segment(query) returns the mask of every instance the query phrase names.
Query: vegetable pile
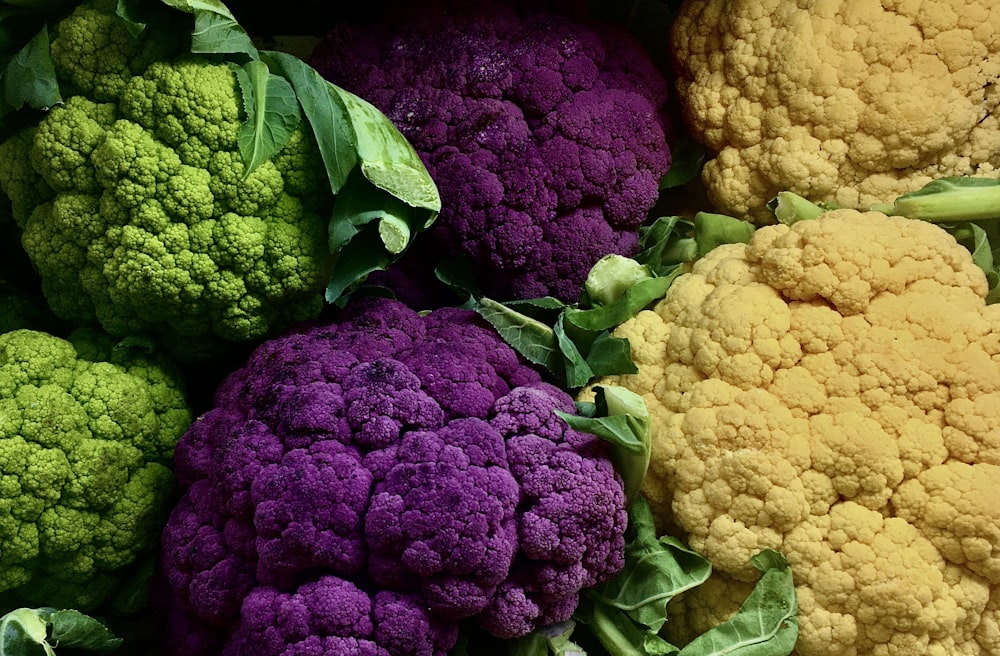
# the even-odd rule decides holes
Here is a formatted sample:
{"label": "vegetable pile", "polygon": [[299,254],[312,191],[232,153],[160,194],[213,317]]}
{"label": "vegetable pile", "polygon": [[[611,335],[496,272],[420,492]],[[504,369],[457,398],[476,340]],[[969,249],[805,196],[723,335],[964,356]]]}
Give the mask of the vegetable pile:
{"label": "vegetable pile", "polygon": [[759,2],[708,0],[352,0],[343,3],[194,0],[10,0],[0,13],[0,654],[142,653],[151,656],[827,656],[976,656],[1000,654],[1000,132],[996,116],[1000,11],[987,3]]}

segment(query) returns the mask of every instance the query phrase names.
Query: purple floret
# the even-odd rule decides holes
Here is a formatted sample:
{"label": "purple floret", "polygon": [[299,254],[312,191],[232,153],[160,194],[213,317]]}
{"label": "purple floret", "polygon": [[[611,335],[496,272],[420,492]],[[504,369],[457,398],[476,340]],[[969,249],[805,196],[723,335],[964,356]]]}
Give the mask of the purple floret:
{"label": "purple floret", "polygon": [[639,42],[621,28],[588,20],[583,12],[507,0],[433,0],[422,3],[390,2],[377,23],[334,25],[312,54],[309,63],[330,80],[370,101],[388,116],[417,149],[439,189],[444,206],[436,222],[389,271],[372,274],[370,281],[387,285],[414,308],[439,305],[443,289],[435,284],[434,267],[445,259],[466,258],[474,268],[478,284],[490,296],[501,300],[551,295],[566,301],[574,301],[591,266],[605,254],[635,255],[638,230],[658,197],[658,182],[670,165],[665,109],[667,83]]}
{"label": "purple floret", "polygon": [[[173,650],[188,656],[301,656],[330,654],[443,656],[456,643],[459,621],[473,621],[502,637],[518,636],[570,616],[583,589],[611,578],[622,566],[625,506],[623,489],[600,440],[571,430],[554,411],[575,412],[572,398],[543,380],[473,311],[446,307],[421,316],[396,300],[355,300],[334,322],[315,324],[263,344],[219,388],[214,404],[177,444],[176,457],[182,494],[163,532],[163,578],[169,588],[171,623],[185,638]],[[388,339],[404,331],[407,339]]]}

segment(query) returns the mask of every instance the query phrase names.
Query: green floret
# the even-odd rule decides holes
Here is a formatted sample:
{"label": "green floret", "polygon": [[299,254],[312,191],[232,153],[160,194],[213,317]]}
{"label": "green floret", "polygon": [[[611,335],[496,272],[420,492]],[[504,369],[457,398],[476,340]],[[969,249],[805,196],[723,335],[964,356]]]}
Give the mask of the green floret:
{"label": "green floret", "polygon": [[52,109],[49,116],[56,116],[55,120],[43,121],[35,131],[30,158],[31,164],[47,185],[56,191],[70,191],[96,193],[100,187],[96,178],[97,171],[91,164],[91,157],[95,149],[105,138],[106,130],[116,119],[114,106],[104,103],[95,103],[81,96],[75,96],[68,99],[65,104]]}
{"label": "green floret", "polygon": [[169,467],[175,443],[191,423],[191,413],[177,374],[166,362],[132,349],[114,349],[112,338],[99,332],[79,331],[69,341],[39,331],[18,330],[0,335],[0,541],[0,596],[4,605],[28,602],[33,605],[92,608],[101,603],[123,579],[123,570],[155,547],[172,498],[174,479]]}
{"label": "green floret", "polygon": [[32,166],[30,161],[35,132],[34,127],[17,133],[13,136],[0,144],[0,162],[5,162],[5,166],[0,166],[0,186],[9,198],[11,217],[18,228],[23,228],[32,212],[36,207],[49,201],[54,193]]}
{"label": "green floret", "polygon": [[117,0],[97,0],[79,5],[73,13],[58,23],[51,44],[51,55],[58,79],[75,93],[84,95],[99,102],[117,101],[132,77],[140,73],[152,63],[167,58],[180,51],[184,41],[177,35],[162,32],[137,38],[126,23],[115,16]]}
{"label": "green floret", "polygon": [[176,150],[186,164],[205,168],[212,153],[236,150],[239,126],[243,119],[241,98],[235,72],[226,64],[209,65],[197,58],[186,58],[172,63],[156,62],[149,66],[142,77],[132,78],[124,90],[120,105],[123,115],[152,132],[155,137]]}

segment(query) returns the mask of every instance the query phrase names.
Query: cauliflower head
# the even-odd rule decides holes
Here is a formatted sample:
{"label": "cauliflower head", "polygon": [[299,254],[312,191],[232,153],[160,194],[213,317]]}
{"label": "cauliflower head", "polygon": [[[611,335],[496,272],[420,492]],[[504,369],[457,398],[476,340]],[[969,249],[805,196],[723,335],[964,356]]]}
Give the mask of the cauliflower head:
{"label": "cauliflower head", "polygon": [[80,330],[67,339],[34,330],[19,329],[0,335],[0,598],[5,605],[25,604],[90,609],[109,599],[138,557],[151,553],[174,498],[175,480],[170,468],[175,444],[192,421],[181,380],[168,364],[130,351],[113,348],[105,335]]}
{"label": "cauliflower head", "polygon": [[191,55],[170,58],[158,49],[142,57],[124,25],[104,7],[86,3],[58,24],[51,51],[57,74],[74,93],[33,127],[0,145],[0,161],[8,172],[0,177],[0,187],[10,199],[24,248],[41,278],[44,294],[56,315],[77,325],[99,325],[113,335],[148,334],[159,337],[176,356],[196,360],[222,342],[250,342],[287,323],[319,315],[332,262],[326,243],[326,216],[332,201],[318,149],[309,129],[301,126],[281,152],[246,175],[236,139],[245,116],[238,80],[230,65]]}
{"label": "cauliflower head", "polygon": [[724,245],[713,250],[675,281],[662,301],[618,327],[617,334],[630,340],[638,373],[597,382],[625,386],[643,395],[653,417],[652,459],[644,488],[662,532],[675,532],[710,560],[724,583],[688,594],[670,625],[684,636],[702,633],[735,609],[755,574],[746,562],[763,547],[781,551],[792,565],[800,608],[797,654],[804,656],[838,653],[867,656],[998,653],[1000,580],[1000,305],[985,305],[986,279],[965,248],[933,223],[842,208],[796,224],[760,227],[748,244]]}
{"label": "cauliflower head", "polygon": [[442,656],[456,643],[458,621],[473,621],[498,637],[511,638],[571,617],[582,590],[611,578],[624,566],[625,493],[602,440],[571,429],[555,412],[576,412],[569,395],[545,382],[473,311],[446,307],[421,316],[397,300],[356,298],[333,322],[321,322],[264,343],[219,387],[213,407],[199,417],[179,442],[174,460],[182,494],[162,533],[164,571],[171,590],[172,635],[184,636],[177,653],[270,656],[313,653],[360,653],[393,656]]}
{"label": "cauliflower head", "polygon": [[1000,6],[987,1],[891,2],[856,0],[851,2],[690,0],[682,5],[671,34],[671,51],[676,63],[678,97],[691,133],[714,153],[702,171],[709,198],[720,211],[762,223],[774,223],[764,205],[780,191],[789,190],[814,200],[859,210],[919,188],[936,178],[957,175],[997,176],[1000,163],[1000,125],[996,111],[1000,97],[995,88],[1000,69]]}
{"label": "cauliflower head", "polygon": [[485,294],[503,300],[550,295],[574,301],[590,267],[606,253],[635,254],[638,228],[657,199],[659,180],[671,164],[662,112],[668,85],[642,46],[624,30],[541,9],[541,2],[528,11],[509,2],[436,0],[430,3],[392,3],[380,21],[335,24],[311,55],[310,64],[331,81],[367,99],[385,113],[416,148],[438,186],[444,207],[425,238],[403,256],[396,267],[371,279],[391,287],[412,306],[429,307],[442,296],[433,268],[447,258],[466,258]]}

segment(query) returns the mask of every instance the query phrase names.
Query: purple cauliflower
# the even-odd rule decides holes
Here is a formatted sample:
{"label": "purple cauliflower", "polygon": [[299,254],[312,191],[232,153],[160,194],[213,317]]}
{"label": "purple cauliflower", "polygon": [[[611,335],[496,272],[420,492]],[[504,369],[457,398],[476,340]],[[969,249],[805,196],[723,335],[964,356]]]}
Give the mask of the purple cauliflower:
{"label": "purple cauliflower", "polygon": [[260,345],[245,364],[218,387],[212,407],[198,418],[176,447],[175,470],[183,493],[164,530],[162,558],[176,652],[192,656],[274,656],[343,654],[399,656],[443,655],[456,644],[459,622],[471,621],[500,638],[513,638],[571,617],[581,591],[612,578],[623,566],[627,501],[604,442],[570,428],[555,412],[576,412],[571,396],[546,382],[470,309],[440,308],[422,316],[395,299],[355,299],[331,323],[313,323]]}
{"label": "purple cauliflower", "polygon": [[441,287],[435,284],[434,267],[444,260],[467,260],[483,292],[501,301],[551,295],[565,301],[574,301],[591,266],[605,254],[634,255],[637,249],[637,232],[658,197],[658,182],[670,166],[666,113],[667,83],[641,45],[625,30],[609,24],[598,25],[564,7],[560,14],[537,3],[489,0],[432,0],[418,3],[391,3],[378,22],[335,24],[311,54],[310,63],[329,80],[369,100],[387,115],[416,148],[440,190],[443,208],[436,222],[389,271],[373,274],[368,281],[386,285],[411,306],[426,308],[442,304]]}

